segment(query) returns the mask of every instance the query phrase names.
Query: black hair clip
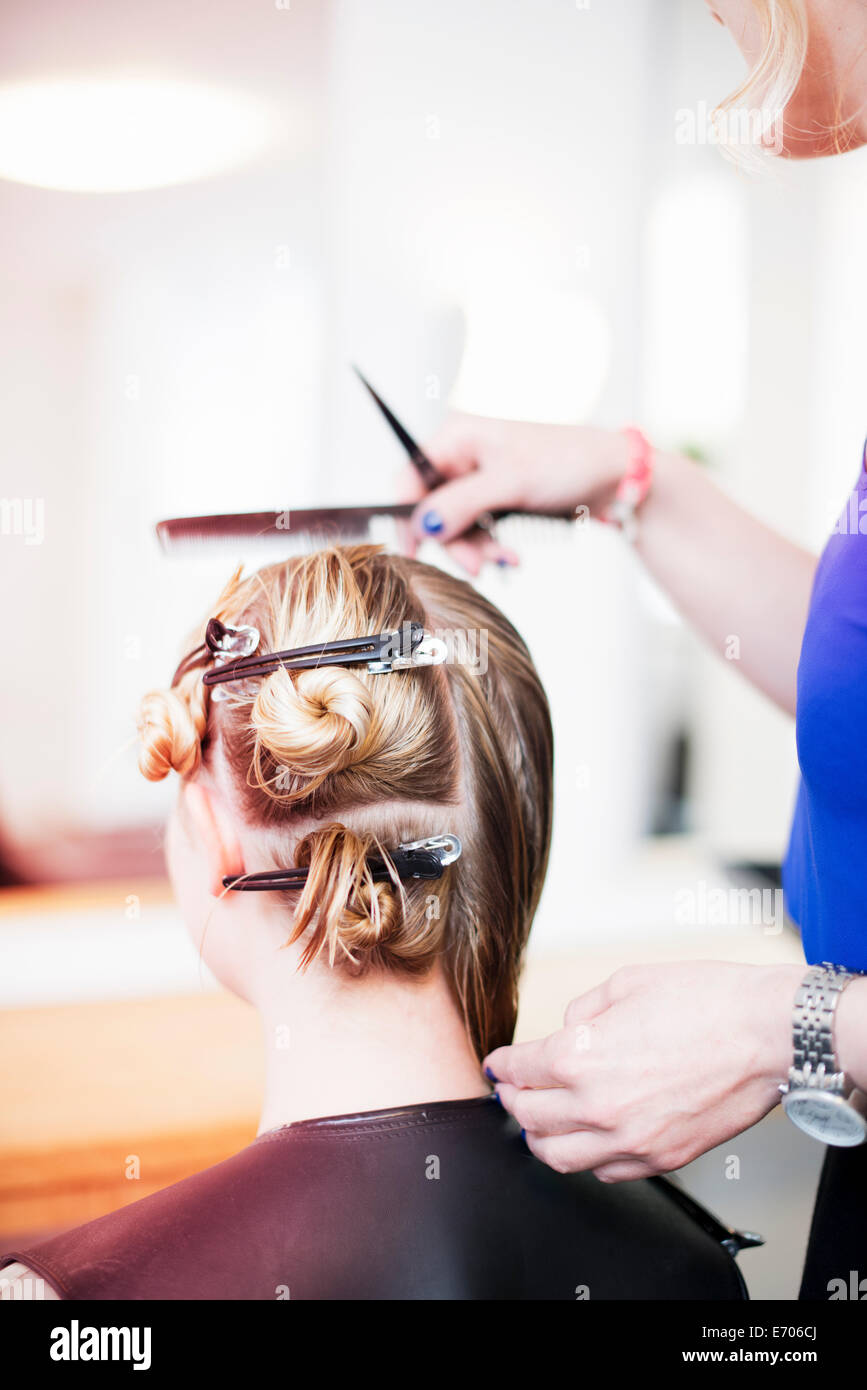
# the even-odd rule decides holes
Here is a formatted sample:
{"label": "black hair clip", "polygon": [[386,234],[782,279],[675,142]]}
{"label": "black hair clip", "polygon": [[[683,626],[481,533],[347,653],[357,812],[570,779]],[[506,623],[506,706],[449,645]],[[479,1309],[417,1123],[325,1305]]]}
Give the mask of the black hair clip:
{"label": "black hair clip", "polygon": [[[393,871],[400,879],[431,880],[440,878],[445,867],[458,859],[462,852],[461,842],[457,836],[446,834],[403,844],[388,853],[389,863],[381,854],[370,854],[365,861],[374,881],[386,881],[393,879]],[[223,888],[239,891],[257,891],[298,889],[304,887],[310,869],[293,867],[244,875],[223,877]]]}
{"label": "black hair clip", "polygon": [[410,667],[440,664],[445,660],[447,652],[445,641],[425,634],[421,623],[405,622],[400,629],[364,637],[343,639],[271,653],[256,653],[260,635],[255,628],[230,628],[216,619],[210,619],[206,634],[206,644],[218,663],[203,674],[203,682],[210,687],[232,681],[263,676],[281,667],[292,670],[301,670],[327,666],[365,665],[370,672],[385,673]]}

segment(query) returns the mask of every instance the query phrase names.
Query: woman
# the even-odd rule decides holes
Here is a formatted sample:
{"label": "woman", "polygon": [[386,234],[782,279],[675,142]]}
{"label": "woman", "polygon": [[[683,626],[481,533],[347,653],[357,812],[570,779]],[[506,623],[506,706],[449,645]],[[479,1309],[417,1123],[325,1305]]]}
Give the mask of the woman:
{"label": "woman", "polygon": [[[805,997],[821,1048],[834,1041],[825,1066],[867,1092],[867,980],[818,970],[819,962],[867,973],[867,756],[863,734],[864,693],[867,689],[867,486],[864,460],[834,536],[820,562],[741,510],[686,458],[650,450],[638,432],[510,423],[457,415],[426,451],[450,481],[416,508],[414,535],[443,540],[473,574],[484,560],[514,561],[490,535],[467,539],[469,524],[491,508],[514,505],[537,509],[587,506],[596,517],[637,523],[636,551],[695,628],[721,652],[730,633],[739,634],[742,674],[796,719],[802,780],[784,875],[789,911],[802,928],[806,956],[818,969]],[[625,969],[569,1006],[563,1031],[541,1042],[497,1050],[486,1060],[503,1102],[526,1130],[531,1151],[560,1171],[593,1170],[603,1181],[616,1182],[675,1169],[756,1122],[790,1089],[791,1114],[809,1117],[826,1072],[795,1070],[793,1002],[805,974],[801,966],[769,968],[702,962]],[[722,109],[758,110],[764,143],[794,158],[840,153],[867,143],[867,3],[857,0],[715,0],[712,16],[729,29],[753,69],[750,77]],[[801,1296],[827,1299],[836,1280],[867,1260],[867,1147],[828,1149]],[[851,1140],[863,1130],[857,1109],[832,1090],[818,1100],[837,1113]],[[578,1053],[574,1045],[576,1027],[591,1031],[593,1045]]]}
{"label": "woman", "polygon": [[[41,1280],[64,1299],[493,1298],[741,1298],[744,1290],[732,1254],[743,1243],[665,1182],[607,1191],[586,1175],[558,1176],[529,1155],[517,1128],[481,1076],[480,1057],[513,1036],[519,966],[547,867],[552,801],[552,738],[547,702],[527,649],[507,620],[468,585],[418,563],[362,546],[291,560],[227,587],[200,643],[180,665],[170,689],[147,696],[143,708],[141,769],[153,781],[177,771],[182,784],[166,845],[178,903],[205,959],[224,984],[261,1010],[266,1044],[266,1089],[258,1139],[226,1162],[64,1235],[0,1257],[0,1279]],[[457,662],[418,664],[448,655],[444,642],[422,637],[424,629],[487,631],[488,665],[483,674]],[[345,649],[365,637],[361,655]]]}

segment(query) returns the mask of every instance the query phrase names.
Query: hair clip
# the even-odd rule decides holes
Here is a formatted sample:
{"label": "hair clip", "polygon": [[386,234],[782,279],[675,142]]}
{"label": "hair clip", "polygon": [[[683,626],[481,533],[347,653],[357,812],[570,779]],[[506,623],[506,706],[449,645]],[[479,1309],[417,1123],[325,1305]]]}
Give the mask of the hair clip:
{"label": "hair clip", "polygon": [[171,683],[173,687],[184,674],[196,664],[211,658],[217,663],[224,662],[232,658],[243,658],[255,652],[260,640],[260,634],[256,628],[248,626],[232,627],[215,618],[211,618],[206,626],[205,640],[177,666]]}
{"label": "hair clip", "polygon": [[[462,852],[462,843],[456,835],[445,834],[402,844],[389,853],[390,864],[381,854],[368,855],[366,863],[374,881],[387,881],[393,878],[392,868],[400,879],[421,880],[432,880],[440,878],[445,867],[458,859]],[[259,891],[297,889],[303,887],[309,874],[308,867],[293,867],[243,875],[223,877],[223,888],[239,891]]]}
{"label": "hair clip", "polygon": [[226,660],[230,657],[242,658],[250,655],[256,651],[260,640],[260,632],[253,626],[230,627],[216,618],[211,618],[206,626],[205,645],[217,661]]}
{"label": "hair clip", "polygon": [[[207,625],[205,637],[205,646],[214,658],[215,670],[230,660],[243,659],[255,653],[260,641],[260,633],[255,627],[249,626],[232,627],[215,618],[211,618]],[[216,690],[212,694],[212,698],[218,701],[228,697],[229,691]]]}
{"label": "hair clip", "polygon": [[281,667],[292,670],[312,669],[322,666],[365,665],[370,672],[381,673],[418,666],[441,664],[446,658],[447,650],[445,642],[424,633],[422,625],[414,622],[406,623],[397,630],[365,637],[344,639],[277,652],[242,655],[239,659],[227,661],[227,655],[236,655],[229,645],[237,634],[247,633],[255,636],[255,643],[250,650],[254,653],[260,636],[254,628],[229,629],[213,618],[208,625],[208,633],[213,627],[213,650],[218,664],[204,673],[203,682],[210,687],[237,680],[263,676]]}

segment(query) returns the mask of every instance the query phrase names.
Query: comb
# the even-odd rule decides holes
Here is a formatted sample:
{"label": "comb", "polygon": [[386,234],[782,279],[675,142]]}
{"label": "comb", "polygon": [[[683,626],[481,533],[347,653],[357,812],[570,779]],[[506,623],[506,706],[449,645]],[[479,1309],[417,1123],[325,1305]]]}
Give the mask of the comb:
{"label": "comb", "polygon": [[[397,539],[397,524],[410,518],[418,503],[391,504],[210,515],[169,519],[159,522],[156,528],[159,540],[167,552],[191,543],[280,542],[280,553],[285,556],[301,550],[311,550],[325,544],[350,544],[372,539],[383,541],[392,549]],[[446,480],[357,367],[354,371],[406,452],[428,490],[432,491]],[[486,514],[470,531],[490,530],[494,524],[511,517],[524,517],[547,522],[573,522],[576,515],[570,510],[551,512],[513,508],[495,510]]]}
{"label": "comb", "polygon": [[[342,507],[195,516],[163,520],[157,524],[156,533],[166,552],[188,542],[221,542],[282,540],[288,543],[306,539],[309,543],[344,544],[368,539],[374,536],[378,523],[406,521],[413,513],[416,503]],[[550,521],[569,522],[574,519],[572,512],[536,512],[519,509],[498,509],[490,514],[494,523],[518,516]]]}

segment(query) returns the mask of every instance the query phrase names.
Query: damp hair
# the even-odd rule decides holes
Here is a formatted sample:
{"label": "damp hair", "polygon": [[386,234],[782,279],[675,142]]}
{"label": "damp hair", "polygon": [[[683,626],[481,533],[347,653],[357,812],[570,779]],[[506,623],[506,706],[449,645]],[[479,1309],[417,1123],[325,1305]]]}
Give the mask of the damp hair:
{"label": "damp hair", "polygon": [[[293,673],[282,667],[264,677],[222,686],[228,695],[216,702],[201,679],[210,655],[187,665],[171,688],[146,694],[140,712],[140,769],[149,780],[219,772],[247,825],[259,830],[257,870],[295,864],[309,868],[304,890],[284,894],[288,943],[299,942],[301,969],[318,960],[357,976],[377,969],[420,978],[441,968],[479,1056],[511,1039],[515,1026],[518,982],[526,941],[544,881],[551,834],[553,740],[547,699],[528,650],[510,621],[471,585],[423,563],[366,545],[329,548],[230,580],[189,646],[201,644],[208,616],[260,630],[260,651],[272,651],[396,629],[409,620],[445,638],[450,655],[443,665],[377,674],[358,668],[323,667]],[[459,835],[464,853],[435,881],[373,880],[366,866],[369,854],[445,831]]]}

